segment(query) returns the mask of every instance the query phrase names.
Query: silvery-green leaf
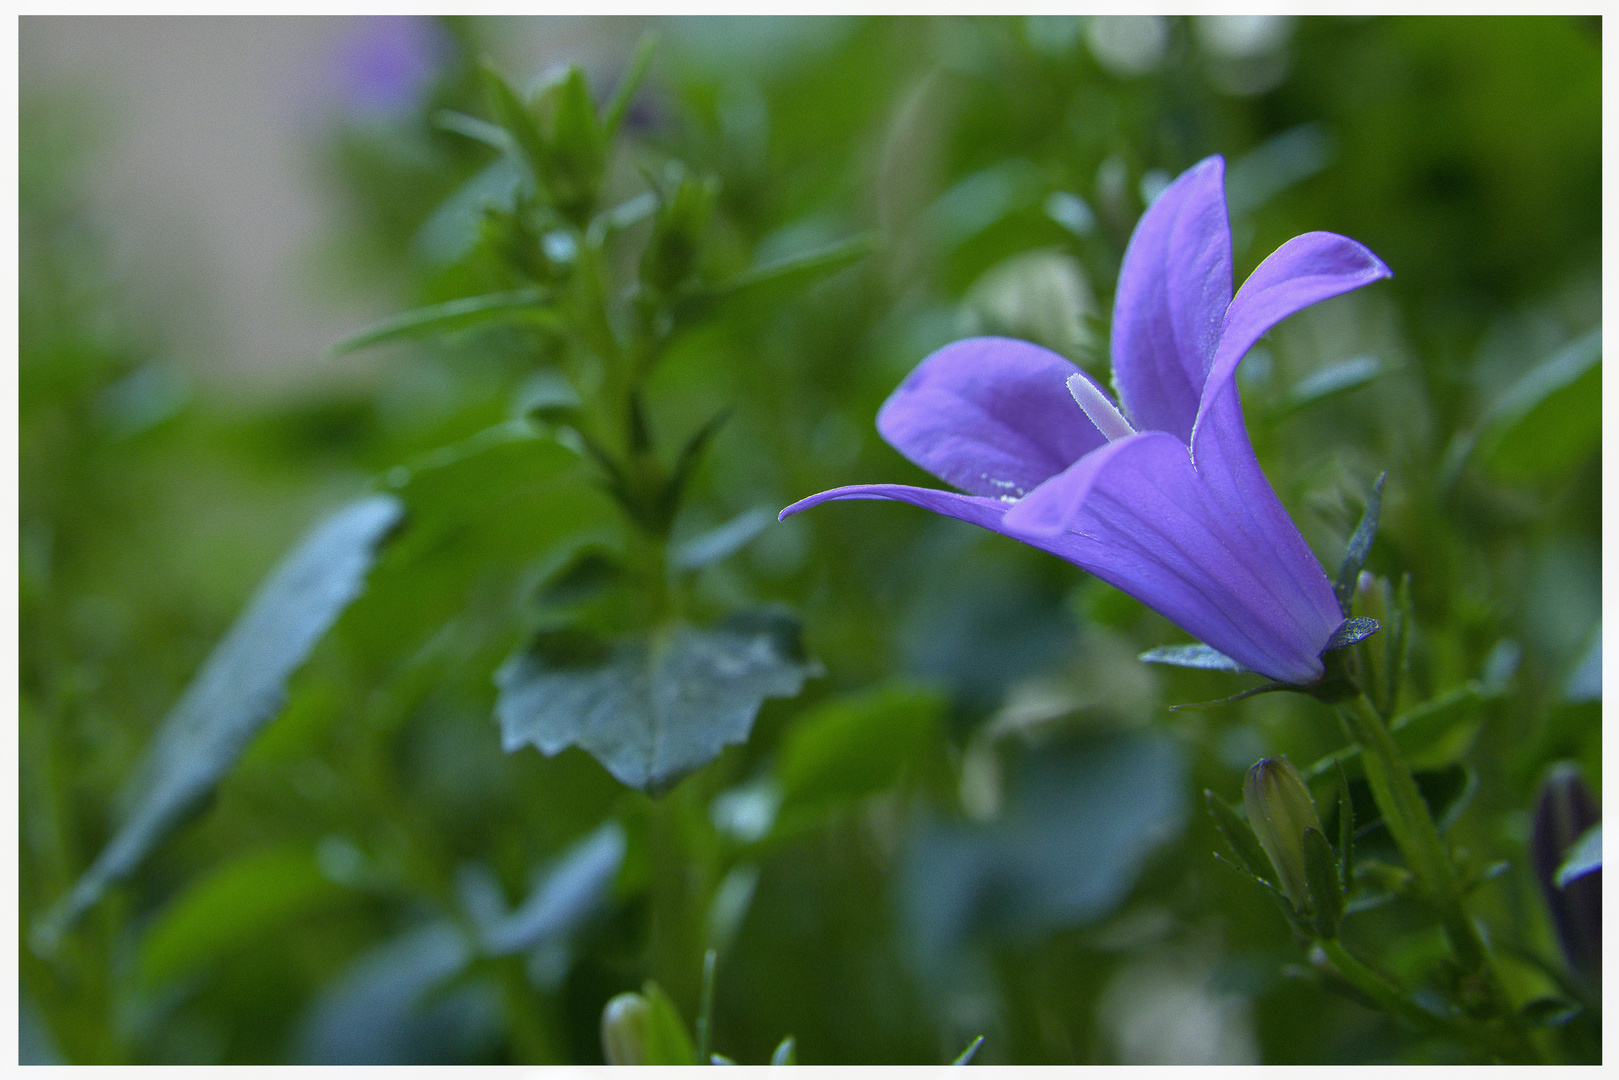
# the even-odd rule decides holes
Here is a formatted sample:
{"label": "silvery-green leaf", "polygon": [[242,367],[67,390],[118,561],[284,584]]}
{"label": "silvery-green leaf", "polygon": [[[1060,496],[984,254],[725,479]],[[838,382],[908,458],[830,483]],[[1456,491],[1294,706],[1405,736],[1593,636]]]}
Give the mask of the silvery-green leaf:
{"label": "silvery-green leaf", "polygon": [[298,1058],[310,1064],[405,1064],[430,1060],[476,1060],[472,1049],[489,1038],[490,1003],[477,984],[439,993],[473,961],[475,952],[458,926],[446,918],[419,926],[360,954],[321,991],[300,1025]]}
{"label": "silvery-green leaf", "polygon": [[1387,476],[1386,472],[1379,475],[1367,499],[1363,515],[1346,546],[1346,550],[1334,581],[1334,589],[1341,610],[1346,618],[1350,615],[1351,603],[1357,583],[1378,528],[1383,487]]}
{"label": "silvery-green leaf", "polygon": [[985,1040],[985,1036],[979,1035],[953,1060],[952,1065],[963,1066],[970,1064]]}
{"label": "silvery-green leaf", "polygon": [[924,974],[941,973],[948,954],[964,943],[987,936],[1025,941],[1058,928],[1086,925],[1108,914],[1127,898],[1151,852],[1182,829],[1186,810],[1186,760],[1180,747],[1168,736],[1141,732],[1088,737],[1066,745],[1048,745],[1022,761],[1009,777],[1001,816],[991,823],[924,822],[914,829],[901,862],[902,925],[915,960]]}
{"label": "silvery-green leaf", "polygon": [[1493,470],[1511,480],[1536,479],[1557,475],[1601,443],[1601,330],[1600,326],[1572,342],[1530,370],[1501,395],[1481,422],[1476,450]]}
{"label": "silvery-green leaf", "polygon": [[1363,355],[1331,364],[1312,373],[1294,385],[1281,403],[1272,413],[1272,418],[1276,419],[1369,384],[1384,372],[1378,357]]}
{"label": "silvery-green leaf", "polygon": [[604,898],[622,862],[627,844],[623,828],[615,821],[609,821],[564,853],[545,877],[516,910],[480,928],[484,950],[493,956],[528,950],[546,938],[569,930],[580,923]]}
{"label": "silvery-green leaf", "polygon": [[399,521],[404,507],[393,495],[372,495],[354,501],[316,525],[262,584],[246,609],[209,656],[161,726],[124,796],[130,809],[109,843],[38,929],[37,943],[48,949],[63,929],[101,896],[107,885],[128,875],[158,841],[188,813],[232,767],[254,735],[282,709],[286,682],[362,588],[378,547]]}
{"label": "silvery-green leaf", "polygon": [[1140,654],[1139,659],[1144,662],[1210,670],[1217,670],[1241,673],[1248,671],[1231,658],[1206,645],[1193,644],[1159,647]]}
{"label": "silvery-green leaf", "polygon": [[740,514],[719,526],[680,543],[671,554],[670,563],[678,569],[693,570],[722,560],[739,550],[755,538],[767,527],[776,522],[776,515],[763,507],[755,507]]}
{"label": "silvery-green leaf", "polygon": [[737,616],[713,628],[674,625],[653,638],[632,639],[610,646],[570,633],[540,634],[528,648],[513,655],[495,676],[499,692],[496,710],[507,752],[531,744],[550,757],[573,745],[587,750],[623,784],[656,793],[716,758],[724,746],[745,740],[764,698],[796,695],[818,666],[803,659],[798,647],[796,623],[782,615]]}
{"label": "silvery-green leaf", "polygon": [[1584,832],[1571,848],[1556,872],[1554,882],[1560,888],[1564,888],[1571,882],[1588,874],[1602,869],[1602,827],[1600,821]]}
{"label": "silvery-green leaf", "polygon": [[413,241],[413,248],[432,265],[450,264],[465,254],[476,242],[485,207],[492,207],[509,211],[515,206],[517,194],[524,184],[523,174],[511,156],[501,156],[473,177],[446,200],[421,227]]}

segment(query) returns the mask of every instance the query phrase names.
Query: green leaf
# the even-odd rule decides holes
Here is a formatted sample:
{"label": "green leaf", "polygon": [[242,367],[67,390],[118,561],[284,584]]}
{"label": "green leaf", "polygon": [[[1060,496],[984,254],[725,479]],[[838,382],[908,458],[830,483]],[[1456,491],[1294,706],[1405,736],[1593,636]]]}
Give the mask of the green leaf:
{"label": "green leaf", "polygon": [[642,993],[649,1006],[642,1060],[638,1063],[648,1065],[693,1065],[698,1063],[696,1050],[675,1005],[656,982],[649,980],[644,984]]}
{"label": "green leaf", "polygon": [[498,956],[527,951],[551,938],[571,930],[584,921],[605,899],[624,859],[626,844],[624,829],[615,821],[608,821],[560,856],[550,870],[516,910],[479,921],[480,946],[487,955]]}
{"label": "green leaf", "polygon": [[341,355],[384,342],[442,334],[493,323],[519,321],[555,323],[558,317],[546,304],[547,294],[544,290],[531,288],[457,299],[418,309],[388,318],[340,342],[330,350],[333,355]]}
{"label": "green leaf", "polygon": [[480,1008],[480,996],[473,985],[452,985],[476,957],[462,929],[451,919],[439,919],[413,928],[362,951],[328,979],[308,1009],[299,1039],[298,1060],[332,1065],[351,1064],[377,1065],[418,1063],[441,1051],[445,1016],[459,1018],[462,1031],[488,1022],[488,1006]]}
{"label": "green leaf", "polygon": [[[1489,695],[1477,680],[1471,681],[1408,711],[1390,722],[1390,731],[1403,754],[1415,769],[1435,769],[1452,764],[1468,748],[1482,724],[1481,707]],[[1354,763],[1361,751],[1359,744],[1352,744],[1320,759],[1305,774],[1311,779],[1333,769],[1335,764]]]}
{"label": "green leaf", "polygon": [[804,660],[797,643],[797,622],[775,613],[738,615],[710,629],[675,624],[648,638],[633,639],[612,645],[569,632],[542,633],[505,663],[495,677],[499,693],[496,709],[507,753],[531,744],[550,757],[573,745],[587,750],[622,784],[660,794],[690,772],[712,761],[726,745],[746,740],[763,699],[797,695],[805,678],[818,672],[818,665]]}
{"label": "green leaf", "polygon": [[1566,888],[1569,883],[1588,874],[1602,869],[1602,825],[1598,822],[1585,831],[1570,849],[1562,864],[1557,869],[1554,880],[1558,888]]}
{"label": "green leaf", "polygon": [[1248,822],[1232,807],[1210,789],[1205,789],[1205,798],[1217,828],[1248,873],[1263,881],[1267,881],[1271,870],[1270,862]]}
{"label": "green leaf", "polygon": [[557,209],[582,230],[587,226],[597,198],[607,157],[608,143],[582,70],[573,64],[562,81],[542,94],[536,105],[543,109],[548,105],[553,109],[549,153],[542,164],[544,182]]}
{"label": "green leaf", "polygon": [[1305,870],[1312,909],[1312,922],[1317,935],[1325,939],[1335,939],[1344,914],[1345,899],[1336,857],[1324,834],[1318,830],[1311,828],[1304,831]]}
{"label": "green leaf", "polygon": [[422,225],[413,241],[413,247],[418,255],[431,265],[444,266],[466,255],[478,240],[486,209],[494,209],[509,213],[513,211],[524,182],[520,165],[508,156],[496,159],[451,194]]}
{"label": "green leaf", "polygon": [[[1413,779],[1439,830],[1444,831],[1457,819],[1470,800],[1478,785],[1477,773],[1464,763],[1456,763],[1442,768],[1413,771]],[[1352,806],[1357,835],[1365,837],[1375,825],[1383,824],[1381,812],[1365,779],[1350,779]]]}
{"label": "green leaf", "polygon": [[1270,418],[1276,420],[1317,404],[1368,385],[1383,373],[1382,363],[1374,356],[1357,356],[1319,369],[1295,384],[1288,392],[1280,404],[1271,411]]}
{"label": "green leaf", "polygon": [[611,140],[632,105],[635,94],[647,70],[658,43],[657,33],[646,32],[638,43],[627,73],[615,91],[604,112],[602,120],[602,128],[606,139]]}
{"label": "green leaf", "polygon": [[776,1066],[797,1065],[796,1052],[796,1043],[794,1037],[790,1035],[785,1037],[775,1049],[772,1055],[770,1064]]}
{"label": "green leaf", "polygon": [[946,699],[938,690],[906,680],[897,680],[872,690],[834,698],[800,716],[784,737],[775,768],[781,799],[778,819],[786,830],[814,821],[833,808],[891,786],[903,769],[927,744],[945,715]]}
{"label": "green leaf", "polygon": [[718,304],[746,304],[766,306],[779,301],[858,262],[877,248],[877,234],[864,234],[824,247],[776,261],[750,270],[734,278],[695,293],[685,299],[678,314],[686,318],[692,318],[705,313]]}
{"label": "green leaf", "polygon": [[955,1066],[964,1066],[970,1064],[985,1041],[985,1036],[979,1035],[950,1063]]}
{"label": "green leaf", "polygon": [[1387,476],[1385,471],[1377,478],[1367,499],[1364,512],[1348,543],[1334,582],[1334,590],[1342,613],[1347,619],[1351,612],[1351,603],[1359,576],[1364,566],[1378,528],[1382,493]]}
{"label": "green leaf", "polygon": [[755,507],[740,514],[723,524],[680,543],[671,553],[670,562],[677,570],[693,570],[721,561],[743,548],[777,520],[775,513],[765,507]]}
{"label": "green leaf", "polygon": [[1535,480],[1558,475],[1598,448],[1601,431],[1601,330],[1599,326],[1531,369],[1496,401],[1480,424],[1478,446],[1482,459],[1492,471],[1510,480]]}
{"label": "green leaf", "polygon": [[321,874],[311,849],[291,844],[259,848],[232,860],[191,885],[160,913],[141,941],[137,969],[139,980],[150,987],[188,974],[233,949],[257,941],[266,944],[265,937],[274,927],[321,903],[346,895],[345,891]]}
{"label": "green leaf", "polygon": [[1144,662],[1210,670],[1244,673],[1248,670],[1231,658],[1206,645],[1199,644],[1161,646],[1140,654],[1138,659]]}
{"label": "green leaf", "polygon": [[496,123],[508,133],[522,163],[527,165],[533,176],[544,187],[547,156],[546,146],[533,114],[513,90],[502,74],[491,64],[484,62],[481,66],[481,76]]}
{"label": "green leaf", "polygon": [[520,152],[510,133],[504,128],[486,121],[454,110],[444,109],[433,114],[433,123],[439,128],[456,133],[483,143],[492,148],[517,158]]}
{"label": "green leaf", "polygon": [[1390,726],[1392,736],[1413,768],[1435,768],[1449,764],[1461,756],[1471,744],[1483,722],[1482,707],[1488,695],[1479,681],[1469,682],[1408,711],[1395,719]]}
{"label": "green leaf", "polygon": [[1566,1024],[1580,1013],[1583,1007],[1577,1002],[1558,997],[1547,996],[1536,999],[1525,1004],[1519,1014],[1524,1023],[1532,1027],[1557,1027]]}
{"label": "green leaf", "polygon": [[232,767],[256,733],[280,712],[285,700],[285,684],[348,605],[361,593],[378,547],[399,522],[403,508],[398,498],[373,494],[350,503],[315,526],[267,578],[240,617],[214,649],[157,732],[127,791],[128,813],[110,841],[64,899],[41,922],[36,943],[48,949],[67,926],[98,899],[110,883],[128,875]]}

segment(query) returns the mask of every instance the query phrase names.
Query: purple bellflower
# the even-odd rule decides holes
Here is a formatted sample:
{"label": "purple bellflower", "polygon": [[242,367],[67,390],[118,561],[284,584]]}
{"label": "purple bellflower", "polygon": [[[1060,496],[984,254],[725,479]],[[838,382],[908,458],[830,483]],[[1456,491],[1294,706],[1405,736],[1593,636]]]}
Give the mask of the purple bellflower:
{"label": "purple bellflower", "polygon": [[1235,382],[1235,369],[1256,340],[1284,318],[1313,304],[1392,274],[1379,258],[1354,240],[1322,231],[1295,237],[1269,256],[1232,297],[1232,254],[1221,157],[1213,155],[1179,176],[1142,215],[1128,247],[1118,281],[1112,330],[1113,379],[1122,410],[1091,378],[1058,354],[1026,342],[989,336],[955,342],[926,357],[886,401],[877,418],[879,433],[904,456],[967,494],[894,484],[855,485],[823,492],[786,507],[781,518],[834,499],[885,499],[906,502],[996,531],[1066,559],[1136,598],[1241,666],[1287,684],[1308,685],[1324,675],[1321,653],[1344,620],[1329,579],[1269,485],[1247,436]]}

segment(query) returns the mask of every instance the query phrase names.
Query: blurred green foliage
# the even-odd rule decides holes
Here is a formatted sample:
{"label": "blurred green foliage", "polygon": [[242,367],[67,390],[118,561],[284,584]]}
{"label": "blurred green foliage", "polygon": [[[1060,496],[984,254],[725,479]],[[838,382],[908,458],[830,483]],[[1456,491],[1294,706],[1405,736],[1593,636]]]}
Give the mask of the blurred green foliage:
{"label": "blurred green foliage", "polygon": [[[933,483],[875,436],[884,397],[929,350],[971,332],[1027,336],[1104,375],[1112,285],[1135,219],[1158,186],[1211,152],[1227,155],[1238,280],[1288,236],[1324,228],[1362,240],[1395,270],[1393,281],[1300,313],[1253,350],[1241,371],[1245,411],[1265,471],[1325,565],[1336,566],[1379,472],[1390,474],[1357,614],[1408,612],[1409,671],[1387,688],[1397,736],[1443,805],[1447,839],[1476,876],[1470,908],[1490,925],[1514,1001],[1572,996],[1525,850],[1537,782],[1551,763],[1573,758],[1601,792],[1600,685],[1583,676],[1600,646],[1600,24],[1594,19],[1100,20],[1027,18],[667,18],[638,92],[614,102],[646,21],[601,21],[613,67],[539,79],[533,108],[479,67],[495,23],[450,19],[438,78],[406,114],[330,132],[321,149],[346,217],[349,282],[392,289],[405,316],[350,344],[388,350],[373,380],[251,407],[214,401],[165,358],[163,313],[129,309],[86,194],[96,166],[94,110],[59,95],[23,95],[20,113],[20,928],[25,1062],[601,1062],[608,1000],[641,991],[673,1046],[702,1012],[702,956],[718,954],[706,1045],[734,1061],[766,1062],[790,1035],[800,1062],[949,1062],[980,1034],[976,1062],[1453,1061],[1472,1052],[1366,1009],[1310,964],[1270,899],[1209,854],[1224,845],[1192,794],[1206,787],[1232,801],[1256,758],[1287,754],[1331,807],[1342,756],[1361,822],[1376,818],[1328,706],[1291,693],[1174,711],[1249,687],[1253,677],[1140,665],[1142,650],[1184,640],[1164,619],[1064,563],[990,534],[888,503],[839,504],[777,524],[780,506],[845,482]],[[503,752],[495,672],[536,634],[579,625],[609,637],[655,623],[666,600],[698,626],[739,610],[793,611],[819,678],[759,706],[749,736],[657,797],[624,787],[583,750]],[[50,948],[32,932],[112,837],[149,738],[280,554],[325,513],[374,488],[394,492],[408,511],[355,602],[287,684],[288,701],[200,807]],[[1373,826],[1341,934],[1404,979],[1429,979],[1440,942],[1420,906],[1381,887],[1404,872]],[[619,444],[613,384],[570,340],[589,304],[562,239],[599,227],[611,309],[652,342]],[[1551,1060],[1601,1060],[1591,1007],[1538,1009],[1537,1050]],[[646,535],[673,552],[670,601],[640,564]],[[539,180],[531,198],[499,140],[500,123]]]}

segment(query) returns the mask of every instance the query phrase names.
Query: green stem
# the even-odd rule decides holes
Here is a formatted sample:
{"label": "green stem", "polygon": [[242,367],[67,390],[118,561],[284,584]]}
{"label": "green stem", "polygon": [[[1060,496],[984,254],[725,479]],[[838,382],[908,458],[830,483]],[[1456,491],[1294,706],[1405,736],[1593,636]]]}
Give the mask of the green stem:
{"label": "green stem", "polygon": [[1338,939],[1317,941],[1320,946],[1340,974],[1387,1013],[1396,1016],[1421,1029],[1455,1035],[1454,1025],[1444,1018],[1421,1008],[1380,975],[1362,963],[1346,950]]}
{"label": "green stem", "polygon": [[1423,892],[1439,913],[1444,930],[1457,961],[1480,993],[1485,1010],[1501,1019],[1508,1026],[1507,1056],[1532,1061],[1535,1055],[1506,994],[1490,952],[1478,930],[1464,910],[1455,869],[1409,767],[1382,717],[1363,695],[1339,704],[1350,737],[1362,747],[1362,760],[1366,778],[1384,820]]}
{"label": "green stem", "polygon": [[1423,889],[1443,909],[1458,897],[1454,869],[1410,769],[1382,718],[1362,695],[1340,705],[1352,739],[1363,747],[1362,759],[1367,780],[1384,820]]}

